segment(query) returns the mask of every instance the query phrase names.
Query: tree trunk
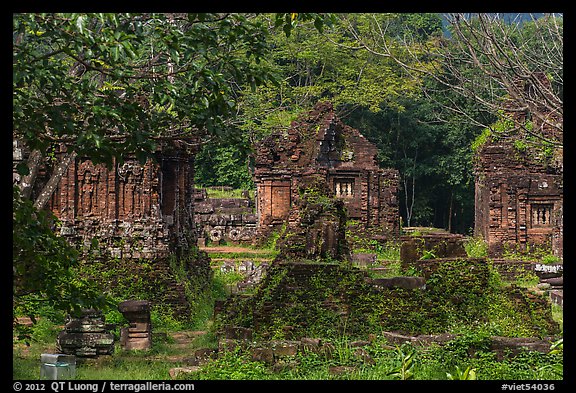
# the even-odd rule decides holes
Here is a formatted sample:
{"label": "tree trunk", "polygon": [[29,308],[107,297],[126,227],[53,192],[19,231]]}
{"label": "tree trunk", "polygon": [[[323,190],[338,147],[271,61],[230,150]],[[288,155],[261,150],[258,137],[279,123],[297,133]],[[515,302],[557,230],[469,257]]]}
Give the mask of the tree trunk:
{"label": "tree trunk", "polygon": [[38,197],[34,203],[34,207],[38,210],[43,209],[48,202],[52,196],[60,181],[71,162],[77,157],[77,153],[73,151],[65,155],[59,163],[54,172]]}
{"label": "tree trunk", "polygon": [[453,190],[451,190],[450,197],[449,206],[448,225],[448,232],[451,233],[452,231],[452,224],[453,198]]}
{"label": "tree trunk", "polygon": [[19,185],[22,198],[25,199],[30,199],[32,191],[34,182],[35,182],[38,171],[38,169],[42,159],[42,154],[39,149],[34,149],[30,154],[27,161],[27,165],[29,169],[29,174],[22,177]]}

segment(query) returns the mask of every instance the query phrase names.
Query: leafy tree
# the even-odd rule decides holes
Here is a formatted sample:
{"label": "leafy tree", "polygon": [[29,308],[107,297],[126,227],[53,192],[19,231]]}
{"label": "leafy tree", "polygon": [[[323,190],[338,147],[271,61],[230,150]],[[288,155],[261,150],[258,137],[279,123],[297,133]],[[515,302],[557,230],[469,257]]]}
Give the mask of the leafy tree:
{"label": "leafy tree", "polygon": [[[317,26],[318,19],[314,20],[314,26],[302,24],[287,37],[283,29],[277,29],[274,22],[280,20],[271,15],[260,15],[260,19],[269,26],[268,41],[273,49],[268,57],[262,60],[261,65],[271,73],[278,76],[278,85],[263,86],[254,92],[246,86],[239,103],[239,115],[234,122],[234,126],[243,131],[246,138],[237,145],[242,149],[250,149],[252,144],[271,132],[284,129],[303,112],[308,111],[319,99],[328,99],[332,101],[340,117],[346,121],[357,113],[376,113],[387,108],[395,108],[402,112],[406,97],[416,97],[419,93],[419,82],[408,78],[396,62],[374,55],[367,51],[352,47],[355,38],[347,33],[346,25],[351,24],[367,29],[373,18],[394,24],[393,34],[401,35],[411,30],[425,38],[429,32],[441,29],[440,18],[431,14],[381,14],[377,15],[363,14],[337,15],[332,18],[327,18],[320,32]],[[214,168],[215,160],[197,160],[198,167],[197,180],[205,184],[211,183],[203,174],[215,173]],[[248,172],[248,152],[237,151],[237,156],[247,157],[236,168],[236,172]],[[219,148],[204,146],[211,151],[201,155],[212,157],[220,162],[229,162],[223,157],[218,158]],[[383,161],[386,155],[390,156],[394,153],[381,144]]]}
{"label": "leafy tree", "polygon": [[[475,105],[480,110],[488,112],[495,116],[509,116],[507,110],[511,108],[516,112],[523,111],[527,116],[554,130],[561,137],[552,138],[540,129],[531,129],[519,123],[518,128],[526,135],[536,138],[539,142],[562,146],[563,116],[563,14],[529,15],[529,21],[521,13],[510,19],[510,14],[486,13],[470,14],[446,14],[449,36],[422,42],[412,35],[396,38],[388,36],[386,28],[376,22],[368,32],[362,32],[351,25],[349,29],[357,38],[358,43],[371,53],[394,60],[418,80],[424,74],[438,82],[436,87],[459,95]],[[448,103],[448,109],[466,116],[466,106],[461,106],[456,101]],[[471,115],[468,120],[482,127],[490,127],[491,123],[480,122]],[[421,58],[429,58],[434,60],[423,64],[418,63]],[[543,73],[550,84],[540,78]],[[410,60],[398,53],[408,54]],[[406,48],[399,52],[397,48]],[[429,67],[429,63],[437,66]]]}
{"label": "leafy tree", "polygon": [[[46,210],[37,211],[33,206],[31,201],[20,197],[18,189],[14,187],[13,192],[13,228],[12,232],[13,260],[13,316],[24,315],[29,316],[34,323],[39,309],[47,308],[77,315],[81,309],[93,307],[104,308],[108,306],[108,300],[94,284],[83,279],[76,274],[73,268],[78,263],[78,251],[71,247],[66,240],[56,235],[53,229],[55,222],[52,213]],[[27,331],[22,325],[16,324],[16,328],[20,336],[27,337]]]}
{"label": "leafy tree", "polygon": [[[228,126],[230,117],[235,113],[240,87],[249,86],[253,88],[276,80],[261,60],[270,52],[265,39],[266,26],[251,14],[165,14],[161,13],[119,14],[92,13],[88,14],[35,13],[13,15],[13,139],[30,151],[27,161],[18,165],[14,188],[13,232],[14,304],[32,314],[35,303],[41,298],[68,312],[82,307],[102,304],[97,295],[72,275],[77,255],[75,250],[49,231],[55,222],[43,208],[50,198],[67,166],[78,156],[111,166],[130,154],[143,162],[151,158],[159,143],[175,140],[193,147],[210,138],[223,138],[237,130]],[[66,153],[61,160],[53,165],[52,176],[39,194],[32,193],[40,164],[50,164],[48,158],[57,145],[66,145]],[[277,25],[286,25],[285,32],[291,32],[300,21],[314,20],[314,24],[321,26],[325,16],[313,14],[278,14]]]}
{"label": "leafy tree", "polygon": [[244,150],[236,144],[221,143],[217,145],[210,144],[203,147],[195,157],[195,183],[204,186],[212,186],[225,185],[233,187],[237,189],[253,189],[254,185],[250,168],[250,159],[248,155],[248,145]]}
{"label": "leafy tree", "polygon": [[[88,157],[95,162],[104,162],[111,166],[113,157],[119,161],[127,154],[134,154],[143,162],[151,156],[159,141],[178,139],[193,144],[206,134],[221,135],[227,132],[226,119],[233,113],[238,85],[256,86],[273,79],[258,63],[267,50],[264,39],[264,25],[245,15],[234,14],[19,14],[14,16],[13,85],[13,134],[32,150],[44,155],[55,143],[64,142],[71,153]],[[22,165],[20,173],[27,174],[29,169]]]}

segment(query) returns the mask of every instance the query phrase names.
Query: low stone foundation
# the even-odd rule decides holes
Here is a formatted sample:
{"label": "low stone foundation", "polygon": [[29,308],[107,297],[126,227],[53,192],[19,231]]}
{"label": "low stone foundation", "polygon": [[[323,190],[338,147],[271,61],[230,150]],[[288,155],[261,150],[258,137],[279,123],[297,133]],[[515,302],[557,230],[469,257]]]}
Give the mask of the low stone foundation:
{"label": "low stone foundation", "polygon": [[[312,352],[330,358],[337,355],[337,349],[332,341],[321,338],[303,337],[298,340],[265,340],[256,342],[252,340],[252,330],[238,327],[230,327],[228,336],[219,340],[218,349],[211,352],[210,359],[216,357],[227,351],[241,350],[250,353],[252,361],[261,361],[270,366],[291,365],[287,361],[295,359],[297,355]],[[493,336],[489,338],[489,349],[496,354],[496,358],[500,361],[506,358],[514,357],[527,352],[533,352],[548,353],[552,345],[558,338],[552,337],[538,338],[534,337],[522,338]],[[408,343],[416,347],[443,346],[460,337],[459,335],[446,333],[438,334],[407,335],[396,332],[382,331],[381,335],[385,338],[384,343],[377,344],[386,350],[393,350],[399,346]],[[373,345],[374,335],[367,340],[357,340],[338,343],[353,350],[353,355],[364,364],[375,364],[366,348]],[[233,332],[240,333],[236,336]]]}
{"label": "low stone foundation", "polygon": [[464,247],[464,235],[440,232],[436,232],[418,235],[405,235],[400,237],[401,243],[400,257],[402,269],[406,270],[411,267],[420,260],[425,259],[468,257]]}
{"label": "low stone foundation", "polygon": [[285,261],[273,263],[262,281],[252,294],[232,296],[216,308],[216,325],[219,336],[229,337],[225,326],[240,326],[253,332],[256,340],[269,340],[273,338],[296,339],[300,337],[321,334],[328,338],[346,336],[366,339],[369,334],[375,334],[385,330],[392,330],[409,334],[431,334],[444,331],[458,319],[465,321],[484,320],[491,317],[485,307],[479,306],[487,295],[494,295],[508,308],[514,323],[518,328],[535,335],[544,333],[556,334],[559,328],[552,318],[549,301],[546,297],[512,285],[496,288],[490,285],[490,267],[485,259],[455,258],[420,260],[416,267],[422,272],[422,277],[404,277],[370,278],[366,270],[353,267],[346,263],[328,263],[304,261],[292,262]]}
{"label": "low stone foundation", "polygon": [[228,243],[241,244],[249,244],[253,242],[256,234],[257,217],[254,211],[254,202],[249,198],[208,198],[206,189],[196,189],[194,195],[195,204],[194,207],[194,219],[199,241],[199,245],[205,245],[208,241],[217,244],[223,241]]}

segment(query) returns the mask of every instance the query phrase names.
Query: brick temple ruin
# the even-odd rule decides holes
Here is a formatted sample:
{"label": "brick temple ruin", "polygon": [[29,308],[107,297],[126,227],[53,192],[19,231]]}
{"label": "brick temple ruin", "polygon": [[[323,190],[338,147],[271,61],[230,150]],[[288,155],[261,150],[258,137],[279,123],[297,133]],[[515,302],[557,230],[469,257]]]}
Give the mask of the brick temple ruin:
{"label": "brick temple ruin", "polygon": [[[561,124],[563,120],[561,116],[550,114],[546,122],[533,118],[532,127],[550,140],[559,142],[560,147],[544,149],[525,148],[513,138],[493,138],[482,146],[477,153],[475,165],[475,234],[483,237],[488,244],[490,254],[495,256],[507,248],[525,250],[535,245],[545,245],[552,248],[554,256],[562,257],[563,245],[563,160],[562,135],[554,124]],[[509,112],[516,123],[521,124],[526,122],[526,112],[510,107]],[[541,83],[549,83],[545,76],[541,73]]]}
{"label": "brick temple ruin", "polygon": [[89,246],[92,239],[97,239],[100,245],[114,257],[125,258],[147,258],[151,259],[166,257],[172,252],[184,250],[195,244],[195,239],[185,237],[193,227],[193,153],[174,146],[166,146],[156,153],[157,161],[149,160],[143,165],[133,157],[126,157],[122,163],[114,161],[110,170],[103,164],[95,164],[86,158],[78,158],[68,168],[58,185],[48,206],[61,222],[60,233],[74,243]]}
{"label": "brick temple ruin", "polygon": [[359,222],[363,228],[375,236],[396,236],[399,231],[399,215],[397,195],[399,176],[397,169],[380,169],[377,160],[377,147],[366,139],[359,131],[346,125],[336,116],[332,104],[328,102],[320,102],[307,114],[294,121],[288,129],[282,132],[273,134],[266,138],[257,146],[254,175],[257,191],[257,212],[259,233],[264,236],[285,223],[292,210],[296,208],[301,184],[304,179],[312,175],[318,175],[324,178],[335,197],[343,201],[347,211],[348,218]]}
{"label": "brick temple ruin", "polygon": [[[192,258],[187,254],[197,243],[194,219],[194,152],[175,141],[160,146],[155,153],[155,160],[149,159],[142,165],[135,157],[125,156],[122,162],[114,160],[110,168],[103,164],[96,164],[84,157],[76,157],[66,170],[53,193],[47,206],[60,221],[59,234],[85,251],[92,248],[91,263],[104,269],[109,266],[137,277],[147,277],[143,281],[157,301],[171,305],[178,316],[185,316],[190,314],[190,304],[186,297],[185,286],[172,271],[170,259],[175,255],[183,258],[188,274],[205,277],[208,284],[211,271],[207,254],[197,251]],[[38,177],[37,194],[50,175],[51,167],[43,166]],[[66,147],[61,145],[56,153],[56,158],[66,154]],[[113,277],[106,285],[116,286],[121,277]],[[110,259],[116,261],[110,266]]]}

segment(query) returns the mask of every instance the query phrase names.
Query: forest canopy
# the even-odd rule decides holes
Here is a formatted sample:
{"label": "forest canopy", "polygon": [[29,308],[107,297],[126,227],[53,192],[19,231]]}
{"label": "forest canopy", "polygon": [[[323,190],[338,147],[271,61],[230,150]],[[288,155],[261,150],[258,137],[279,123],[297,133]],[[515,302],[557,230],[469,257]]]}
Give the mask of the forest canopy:
{"label": "forest canopy", "polygon": [[[473,225],[473,202],[472,143],[486,130],[506,136],[530,131],[529,127],[519,130],[494,128],[505,115],[503,109],[510,103],[531,111],[531,117],[549,122],[547,112],[562,113],[563,60],[561,50],[563,46],[562,16],[554,14],[337,14],[321,32],[310,26],[301,26],[290,36],[269,28],[267,39],[273,49],[262,63],[272,73],[278,76],[278,83],[253,90],[246,87],[239,98],[238,111],[233,126],[238,128],[239,140],[206,145],[199,155],[197,181],[201,185],[228,185],[240,188],[251,188],[250,151],[252,144],[274,130],[285,129],[300,114],[308,110],[319,100],[331,100],[344,122],[358,129],[379,148],[381,166],[397,168],[401,174],[401,213],[404,225],[436,226],[467,234]],[[519,80],[534,85],[536,94],[528,95],[516,87]],[[551,89],[539,85],[536,75],[543,71],[552,82]],[[527,138],[534,143],[549,143],[540,133]],[[270,15],[258,15],[258,19],[271,21]],[[561,133],[563,124],[553,124]],[[544,106],[546,111],[537,111]]]}

